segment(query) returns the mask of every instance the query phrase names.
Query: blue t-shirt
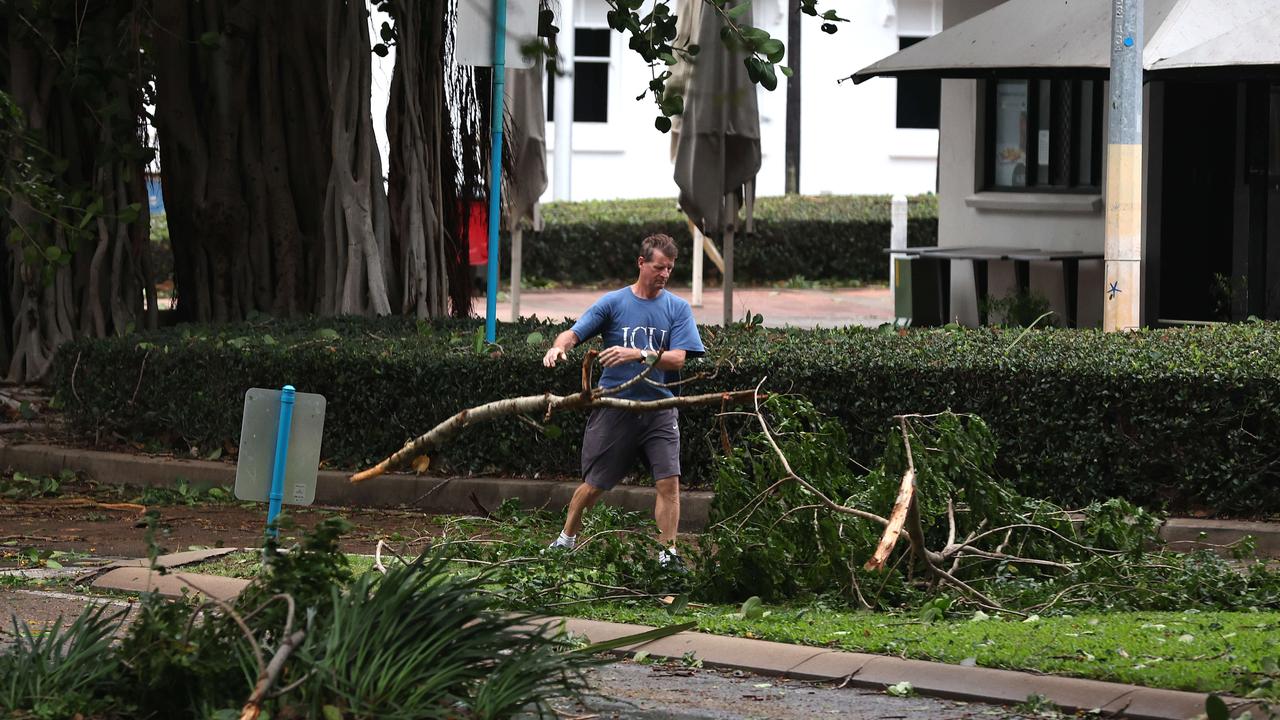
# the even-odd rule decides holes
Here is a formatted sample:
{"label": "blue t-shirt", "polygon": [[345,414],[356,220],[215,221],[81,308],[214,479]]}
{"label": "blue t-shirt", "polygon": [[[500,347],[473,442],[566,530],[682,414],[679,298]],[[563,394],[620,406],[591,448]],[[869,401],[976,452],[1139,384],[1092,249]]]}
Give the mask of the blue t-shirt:
{"label": "blue t-shirt", "polygon": [[[653,351],[679,349],[686,351],[686,357],[702,356],[705,352],[689,303],[664,289],[655,299],[647,300],[637,297],[629,286],[604,295],[589,308],[571,329],[581,344],[599,333],[606,348],[619,345],[636,349]],[[614,387],[632,379],[644,369],[644,362],[631,362],[604,369],[599,382],[600,387]],[[673,397],[672,391],[641,380],[614,397],[643,401]],[[655,370],[646,377],[660,383],[675,382],[680,373]]]}

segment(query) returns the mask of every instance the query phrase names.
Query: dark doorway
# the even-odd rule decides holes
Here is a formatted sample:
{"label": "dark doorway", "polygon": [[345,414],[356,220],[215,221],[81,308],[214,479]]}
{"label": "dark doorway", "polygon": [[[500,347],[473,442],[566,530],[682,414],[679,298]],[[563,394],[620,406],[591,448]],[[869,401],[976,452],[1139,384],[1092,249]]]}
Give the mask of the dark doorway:
{"label": "dark doorway", "polygon": [[1163,119],[1164,127],[1162,194],[1160,199],[1161,227],[1160,293],[1158,318],[1164,321],[1202,321],[1230,319],[1232,306],[1234,217],[1237,179],[1237,83],[1168,82],[1165,88]]}

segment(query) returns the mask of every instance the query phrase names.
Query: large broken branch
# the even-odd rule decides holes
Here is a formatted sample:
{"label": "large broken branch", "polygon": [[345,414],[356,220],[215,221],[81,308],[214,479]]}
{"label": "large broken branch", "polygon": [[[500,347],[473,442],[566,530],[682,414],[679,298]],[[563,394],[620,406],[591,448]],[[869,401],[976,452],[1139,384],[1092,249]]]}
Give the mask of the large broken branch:
{"label": "large broken branch", "polygon": [[586,389],[587,368],[595,356],[590,353],[584,362],[584,390],[572,395],[562,396],[549,393],[499,400],[461,411],[440,423],[426,433],[408,441],[402,448],[373,467],[356,473],[350,477],[350,482],[359,483],[377,477],[406,464],[414,458],[444,446],[447,440],[463,428],[504,417],[525,415],[538,412],[548,419],[555,412],[592,409],[601,407],[616,408],[637,412],[647,412],[671,408],[746,402],[763,397],[758,390],[743,390],[674,397],[651,401],[638,401],[612,397],[618,392],[638,382],[642,382],[653,369],[652,365],[624,384],[615,387]]}

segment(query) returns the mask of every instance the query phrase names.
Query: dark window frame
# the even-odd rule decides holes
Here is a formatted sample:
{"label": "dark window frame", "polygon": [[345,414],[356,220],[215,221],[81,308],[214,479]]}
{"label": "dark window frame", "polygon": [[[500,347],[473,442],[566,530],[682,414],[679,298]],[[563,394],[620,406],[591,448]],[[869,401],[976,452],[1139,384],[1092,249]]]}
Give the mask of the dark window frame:
{"label": "dark window frame", "polygon": [[[938,130],[940,126],[940,103],[941,77],[897,77],[897,87],[895,93],[895,116],[894,123],[895,129],[908,130]],[[909,92],[912,88],[919,93],[924,83],[929,83],[931,90],[936,91],[936,95],[932,100],[932,107],[927,109],[932,112],[932,125],[917,124],[902,125],[902,106],[904,83]],[[929,37],[928,35],[898,35],[899,50],[905,49]]]}
{"label": "dark window frame", "polygon": [[[595,125],[606,125],[609,121],[609,88],[612,72],[612,31],[606,27],[585,26],[575,28],[575,45],[574,72],[576,77],[581,67],[589,65],[594,66],[602,66],[604,71],[604,89],[596,100],[601,104],[599,116],[586,119],[580,117],[580,109],[586,102],[584,93],[588,90],[586,84],[574,83],[573,123],[589,123]],[[585,55],[580,53],[578,47],[589,47],[592,43],[583,41],[582,33],[602,33],[608,55]],[[545,112],[547,122],[554,122],[554,84],[555,78],[548,69],[546,77]]]}
{"label": "dark window frame", "polygon": [[[982,141],[979,148],[982,168],[981,191],[1023,193],[1100,194],[1102,187],[1102,152],[1105,145],[1103,118],[1105,110],[1105,81],[1095,78],[1077,78],[1057,76],[1004,76],[987,80],[982,84],[983,116]],[[1041,183],[1040,173],[1038,132],[1040,120],[1041,81],[1049,81],[1052,98],[1067,89],[1072,93],[1070,143],[1073,147],[1080,142],[1083,126],[1083,82],[1093,81],[1092,97],[1093,115],[1090,119],[1090,177],[1087,183],[1075,182],[1079,169],[1079,153],[1071,152],[1066,184]],[[995,149],[996,143],[998,86],[1001,81],[1028,82],[1027,108],[1027,137],[1026,162],[1028,181],[1025,186],[997,185],[995,181]],[[1051,162],[1047,171],[1050,179],[1063,172],[1060,163]]]}

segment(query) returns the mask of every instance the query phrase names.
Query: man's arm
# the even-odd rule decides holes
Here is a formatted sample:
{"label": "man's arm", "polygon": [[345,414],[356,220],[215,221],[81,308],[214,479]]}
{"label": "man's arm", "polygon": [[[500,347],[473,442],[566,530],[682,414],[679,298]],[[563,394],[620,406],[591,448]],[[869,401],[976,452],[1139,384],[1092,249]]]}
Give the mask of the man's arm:
{"label": "man's arm", "polygon": [[[643,351],[638,349],[619,346],[613,346],[602,351],[599,357],[601,364],[606,367],[612,367],[631,362],[641,362],[645,360],[645,354],[658,355],[653,351]],[[655,370],[676,371],[682,369],[686,358],[686,351],[682,349],[673,349],[663,352],[655,365]]]}
{"label": "man's arm", "polygon": [[567,353],[579,343],[579,339],[575,333],[571,330],[565,330],[557,336],[551,347],[544,355],[543,362],[544,366],[553,368],[558,360],[567,360]]}

